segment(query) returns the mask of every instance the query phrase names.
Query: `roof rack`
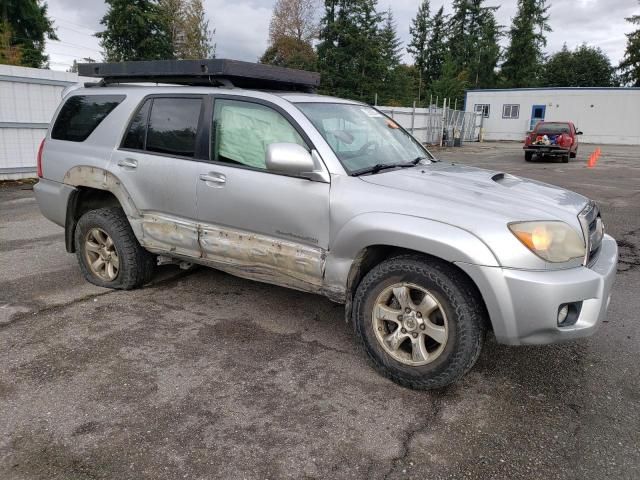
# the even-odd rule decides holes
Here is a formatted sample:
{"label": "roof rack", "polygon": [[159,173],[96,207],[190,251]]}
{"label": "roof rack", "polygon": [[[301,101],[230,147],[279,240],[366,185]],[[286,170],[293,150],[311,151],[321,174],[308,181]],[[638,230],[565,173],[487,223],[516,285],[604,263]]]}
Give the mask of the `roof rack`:
{"label": "roof rack", "polygon": [[82,76],[101,78],[100,86],[116,83],[134,83],[147,82],[205,86],[221,86],[265,90],[288,90],[308,92],[314,92],[321,82],[319,73],[227,59],[207,59],[203,60],[174,60],[128,61],[116,63],[78,63],[78,73]]}

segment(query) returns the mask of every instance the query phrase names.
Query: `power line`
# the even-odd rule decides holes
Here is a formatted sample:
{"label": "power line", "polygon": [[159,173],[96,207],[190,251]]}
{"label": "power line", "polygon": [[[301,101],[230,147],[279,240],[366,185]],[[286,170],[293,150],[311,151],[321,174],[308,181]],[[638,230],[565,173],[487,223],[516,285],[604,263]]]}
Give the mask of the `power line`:
{"label": "power line", "polygon": [[49,15],[53,18],[59,21],[61,21],[84,29],[92,31],[93,30],[85,26],[68,20],[58,16]]}

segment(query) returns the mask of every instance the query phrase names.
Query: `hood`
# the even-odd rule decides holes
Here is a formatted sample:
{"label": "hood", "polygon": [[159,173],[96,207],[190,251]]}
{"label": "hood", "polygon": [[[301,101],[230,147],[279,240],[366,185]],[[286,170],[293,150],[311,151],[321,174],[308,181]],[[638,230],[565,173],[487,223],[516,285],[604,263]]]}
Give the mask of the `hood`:
{"label": "hood", "polygon": [[360,177],[363,181],[373,184],[437,198],[438,202],[449,200],[455,204],[462,205],[488,213],[499,214],[511,221],[532,220],[559,219],[576,226],[578,213],[582,210],[588,201],[583,195],[555,186],[499,172],[442,162],[413,168],[401,169]]}

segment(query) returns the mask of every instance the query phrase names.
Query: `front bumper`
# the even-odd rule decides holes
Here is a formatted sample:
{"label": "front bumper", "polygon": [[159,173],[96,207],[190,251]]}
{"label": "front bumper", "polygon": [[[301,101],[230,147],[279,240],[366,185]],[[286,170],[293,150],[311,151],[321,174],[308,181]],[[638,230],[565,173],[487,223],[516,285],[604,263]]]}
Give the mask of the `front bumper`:
{"label": "front bumper", "polygon": [[[589,268],[581,267],[564,270],[544,271],[519,270],[463,264],[458,264],[475,282],[484,298],[498,342],[513,345],[536,344],[546,344],[590,336],[596,331],[606,314],[617,268],[618,254],[617,244],[612,237],[605,235],[596,262]],[[575,324],[567,327],[559,327],[557,323],[558,308],[561,304],[582,301],[582,308]]]}

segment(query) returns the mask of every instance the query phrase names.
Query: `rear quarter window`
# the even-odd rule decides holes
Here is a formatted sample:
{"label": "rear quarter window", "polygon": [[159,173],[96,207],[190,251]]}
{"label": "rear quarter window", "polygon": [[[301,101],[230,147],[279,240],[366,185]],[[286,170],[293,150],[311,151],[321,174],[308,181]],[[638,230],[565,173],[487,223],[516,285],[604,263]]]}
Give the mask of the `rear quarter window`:
{"label": "rear quarter window", "polygon": [[80,142],[84,141],[107,116],[118,105],[125,99],[125,95],[79,95],[70,97],[62,107],[54,124],[51,135],[52,139]]}

